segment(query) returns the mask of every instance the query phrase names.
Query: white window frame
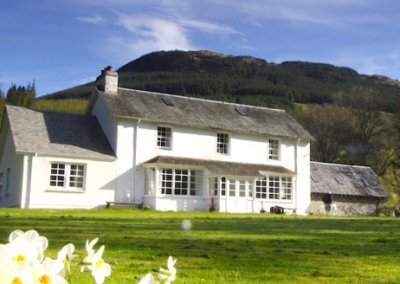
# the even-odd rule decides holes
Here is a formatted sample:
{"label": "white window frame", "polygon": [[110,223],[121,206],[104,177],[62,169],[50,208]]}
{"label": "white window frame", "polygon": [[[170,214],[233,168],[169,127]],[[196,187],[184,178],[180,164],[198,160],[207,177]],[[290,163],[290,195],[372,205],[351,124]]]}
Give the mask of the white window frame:
{"label": "white window frame", "polygon": [[279,140],[277,139],[268,139],[268,159],[271,160],[275,160],[279,161],[280,159],[280,152],[281,144]]}
{"label": "white window frame", "polygon": [[202,191],[203,171],[196,169],[170,168],[160,168],[158,172],[159,173],[158,182],[158,191],[160,195],[167,196],[180,196],[195,197],[202,196]]}
{"label": "white window frame", "polygon": [[281,201],[293,201],[294,187],[293,177],[289,176],[269,175],[271,176],[266,176],[262,178],[256,179],[255,194],[256,199],[266,200]]}
{"label": "white window frame", "polygon": [[253,182],[247,178],[232,177],[222,176],[217,177],[209,177],[209,196],[228,198],[238,197],[241,198],[253,198]]}
{"label": "white window frame", "polygon": [[[60,191],[75,192],[81,192],[85,191],[86,178],[87,174],[86,172],[87,166],[86,164],[78,163],[52,162],[51,162],[49,166],[49,186],[50,190]],[[63,184],[57,184],[61,182]]]}
{"label": "white window frame", "polygon": [[157,126],[157,138],[156,142],[157,148],[167,150],[171,150],[172,148],[172,129],[171,127],[163,126]]}
{"label": "white window frame", "polygon": [[229,155],[230,147],[230,135],[227,133],[218,132],[216,136],[216,149],[217,153],[225,155]]}

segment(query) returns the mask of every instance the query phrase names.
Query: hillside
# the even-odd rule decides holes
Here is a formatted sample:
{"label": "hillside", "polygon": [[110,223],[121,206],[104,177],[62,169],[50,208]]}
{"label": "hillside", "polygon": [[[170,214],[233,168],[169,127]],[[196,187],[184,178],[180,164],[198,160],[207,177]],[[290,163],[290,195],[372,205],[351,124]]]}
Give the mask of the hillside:
{"label": "hillside", "polygon": [[[374,96],[376,110],[393,112],[399,103],[400,83],[385,77],[361,75],[349,68],[332,66],[328,64],[293,61],[284,62],[279,64],[270,63],[264,60],[247,56],[230,56],[208,51],[168,51],[166,52],[156,52],[145,55],[119,68],[119,83],[121,87],[132,88],[183,95],[209,98],[218,100],[239,102],[248,104],[278,107],[290,109],[293,103],[337,103],[342,100],[341,95],[351,93],[353,89],[366,90]],[[86,98],[90,95],[94,83],[92,82],[46,96],[47,99]]]}

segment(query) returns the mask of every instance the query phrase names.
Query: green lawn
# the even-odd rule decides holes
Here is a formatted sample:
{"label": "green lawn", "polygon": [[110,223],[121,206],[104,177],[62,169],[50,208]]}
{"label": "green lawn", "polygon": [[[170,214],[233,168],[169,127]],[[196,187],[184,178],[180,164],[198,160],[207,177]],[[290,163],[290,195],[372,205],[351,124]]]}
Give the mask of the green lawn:
{"label": "green lawn", "polygon": [[[177,259],[176,267],[178,271],[176,283],[400,283],[400,220],[392,218],[349,218],[309,216],[305,217],[262,214],[237,214],[170,212],[163,212],[117,209],[89,210],[34,210],[0,209],[0,243],[6,243],[10,232],[16,229],[26,230],[34,229],[49,239],[48,256],[55,257],[58,250],[68,242],[74,243],[81,258],[85,255],[84,247],[86,239],[100,238],[97,248],[102,244],[106,246],[104,260],[112,265],[113,273],[104,283],[135,283],[150,270],[157,270],[161,266],[165,267],[167,258],[170,254]],[[90,276],[82,276],[79,272],[79,263],[75,261],[74,268],[76,272],[71,279],[71,283],[93,283]],[[185,219],[191,220],[193,226],[191,230],[182,230],[180,224]]]}

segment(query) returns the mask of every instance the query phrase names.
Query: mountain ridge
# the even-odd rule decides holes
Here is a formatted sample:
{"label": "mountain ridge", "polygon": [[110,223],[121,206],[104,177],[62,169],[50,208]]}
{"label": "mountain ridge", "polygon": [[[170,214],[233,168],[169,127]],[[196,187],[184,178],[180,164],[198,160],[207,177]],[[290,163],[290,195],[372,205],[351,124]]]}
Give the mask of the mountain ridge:
{"label": "mountain ridge", "polygon": [[[179,95],[199,97],[273,107],[289,109],[293,103],[337,103],[343,93],[352,93],[354,88],[371,92],[377,101],[376,110],[393,112],[400,101],[400,82],[381,75],[365,75],[347,67],[340,67],[325,63],[318,63],[299,61],[285,61],[281,63],[273,63],[257,57],[227,55],[209,50],[191,51],[179,51],[160,51],[146,54],[118,68],[119,78],[119,83],[121,87],[168,93]],[[43,97],[49,99],[78,98],[88,98],[95,82],[85,84],[51,94]]]}

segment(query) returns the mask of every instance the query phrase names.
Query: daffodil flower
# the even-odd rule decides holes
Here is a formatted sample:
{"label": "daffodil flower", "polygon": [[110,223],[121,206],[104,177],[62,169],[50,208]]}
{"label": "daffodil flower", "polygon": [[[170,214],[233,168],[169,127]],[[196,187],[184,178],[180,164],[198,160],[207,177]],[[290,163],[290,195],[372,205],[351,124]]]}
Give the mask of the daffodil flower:
{"label": "daffodil flower", "polygon": [[15,243],[21,245],[28,245],[32,247],[38,248],[42,252],[46,250],[48,246],[48,241],[46,237],[42,236],[39,235],[36,230],[31,230],[24,232],[19,230],[15,230],[10,234],[9,238],[9,242],[10,244]]}
{"label": "daffodil flower", "polygon": [[167,268],[169,269],[160,268],[160,270],[159,275],[160,279],[165,280],[165,283],[168,284],[176,279],[176,270],[174,266],[176,262],[177,261],[173,259],[172,256],[169,256],[167,263]]}
{"label": "daffodil flower", "polygon": [[44,258],[44,252],[48,246],[48,241],[46,237],[41,236],[34,230],[32,230],[25,232],[19,230],[15,230],[10,234],[9,239],[9,243],[5,245],[6,253],[10,259],[16,263],[22,263],[26,261],[37,261],[41,262]]}
{"label": "daffodil flower", "polygon": [[34,272],[36,281],[35,283],[42,284],[67,284],[67,282],[61,274],[62,269],[63,271],[64,265],[62,262],[48,258],[47,258],[39,265],[38,265],[34,268]]}
{"label": "daffodil flower", "polygon": [[151,273],[146,274],[143,278],[142,277],[138,284],[158,284],[158,282],[156,281]]}
{"label": "daffodil flower", "polygon": [[33,270],[31,265],[27,263],[22,263],[24,264],[17,265],[13,265],[9,266],[7,271],[2,271],[2,273],[0,273],[0,283],[24,284],[27,283],[35,283],[34,281]]}
{"label": "daffodil flower", "polygon": [[111,275],[111,269],[110,265],[103,260],[102,255],[104,251],[105,247],[101,246],[99,250],[95,252],[92,258],[92,262],[90,266],[87,267],[92,271],[92,276],[95,278],[96,284],[102,284],[104,281],[105,277],[107,277]]}
{"label": "daffodil flower", "polygon": [[61,275],[65,277],[66,274],[70,272],[70,270],[71,260],[77,255],[74,255],[74,252],[75,248],[73,244],[68,244],[64,246],[58,253],[57,261],[61,262],[63,264],[63,268],[60,273]]}
{"label": "daffodil flower", "polygon": [[89,240],[86,241],[86,247],[87,255],[84,259],[85,264],[86,263],[90,263],[92,262],[92,258],[95,253],[95,250],[93,249],[94,245],[98,242],[98,238],[96,238],[89,242]]}

